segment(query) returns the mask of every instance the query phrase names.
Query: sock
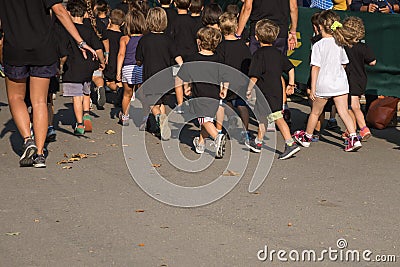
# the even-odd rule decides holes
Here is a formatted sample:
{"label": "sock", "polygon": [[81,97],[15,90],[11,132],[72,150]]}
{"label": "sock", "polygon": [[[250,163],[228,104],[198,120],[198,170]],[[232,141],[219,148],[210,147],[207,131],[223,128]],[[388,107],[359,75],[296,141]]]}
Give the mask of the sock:
{"label": "sock", "polygon": [[313,134],[316,135],[320,135],[320,131],[316,130],[315,129]]}
{"label": "sock", "polygon": [[294,143],[294,142],[293,138],[289,138],[291,139],[285,140],[285,142],[288,146],[292,146]]}
{"label": "sock", "polygon": [[283,110],[285,110],[289,109],[288,104],[286,103],[284,104],[283,105]]}
{"label": "sock", "polygon": [[366,126],[363,127],[359,130],[362,131],[366,129],[368,127]]}
{"label": "sock", "polygon": [[264,141],[257,139],[259,138],[255,138],[255,143],[258,144],[262,144],[263,142]]}
{"label": "sock", "polygon": [[353,137],[357,137],[357,134],[355,133],[350,133],[350,135],[348,136]]}
{"label": "sock", "polygon": [[218,134],[222,134],[224,132],[222,130],[218,130]]}
{"label": "sock", "polygon": [[310,139],[312,138],[312,134],[305,133],[305,136]]}
{"label": "sock", "polygon": [[86,116],[84,115],[89,115],[90,113],[90,111],[83,111],[83,115]]}
{"label": "sock", "polygon": [[77,123],[77,126],[84,126],[84,125],[83,121],[82,123]]}
{"label": "sock", "polygon": [[336,122],[336,119],[335,118],[331,118],[330,117],[329,122]]}

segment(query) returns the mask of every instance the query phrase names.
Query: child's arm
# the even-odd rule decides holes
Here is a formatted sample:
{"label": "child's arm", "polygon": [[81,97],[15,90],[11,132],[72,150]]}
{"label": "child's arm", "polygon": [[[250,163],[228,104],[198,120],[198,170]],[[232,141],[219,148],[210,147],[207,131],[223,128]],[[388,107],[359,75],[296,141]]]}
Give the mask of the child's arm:
{"label": "child's arm", "polygon": [[98,58],[100,63],[100,67],[98,67],[102,70],[104,70],[105,66],[105,60],[104,56],[103,51],[102,49],[97,49],[96,52]]}
{"label": "child's arm", "polygon": [[375,59],[374,61],[373,61],[367,64],[370,66],[375,66],[377,62]]}
{"label": "child's arm", "polygon": [[311,68],[311,87],[310,98],[313,102],[316,98],[316,84],[320,69],[321,68],[313,65]]}
{"label": "child's arm", "polygon": [[182,65],[183,63],[183,58],[181,56],[177,56],[175,59],[175,61],[178,65]]}
{"label": "child's arm", "polygon": [[250,100],[252,91],[255,84],[256,84],[258,80],[259,79],[255,77],[251,77],[250,80],[246,94],[247,99]]}
{"label": "child's arm", "polygon": [[288,73],[288,84],[286,88],[286,94],[288,95],[292,95],[294,92],[295,87],[296,89],[295,80],[295,71],[293,67]]}
{"label": "child's arm", "polygon": [[220,91],[220,95],[221,99],[225,99],[226,98],[229,86],[229,82],[222,82],[221,84]]}
{"label": "child's arm", "polygon": [[109,43],[109,39],[106,39],[102,41],[105,51],[104,52],[105,64],[108,64],[109,52],[110,48]]}
{"label": "child's arm", "polygon": [[71,18],[69,14],[62,4],[58,3],[54,5],[51,8],[54,13],[58,19],[65,28],[75,40],[80,47],[84,57],[86,60],[87,56],[86,51],[88,51],[93,55],[93,59],[97,58],[96,57],[96,53],[91,47],[86,44],[73,23]]}
{"label": "child's arm", "polygon": [[122,38],[121,36],[119,50],[117,58],[117,70],[116,79],[117,81],[121,81],[121,75],[123,62],[125,57],[126,49],[126,41],[128,37],[127,36],[123,36]]}

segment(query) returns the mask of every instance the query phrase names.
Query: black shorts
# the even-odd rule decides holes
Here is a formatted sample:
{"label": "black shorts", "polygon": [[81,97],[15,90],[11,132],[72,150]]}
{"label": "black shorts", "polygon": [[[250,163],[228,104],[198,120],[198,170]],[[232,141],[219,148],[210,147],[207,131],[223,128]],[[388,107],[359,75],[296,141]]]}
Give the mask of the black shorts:
{"label": "black shorts", "polygon": [[57,69],[58,63],[53,63],[55,64],[44,66],[34,66],[30,65],[22,66],[15,66],[9,65],[5,63],[4,66],[4,70],[5,74],[9,79],[16,80],[25,79],[31,76],[33,77],[46,78],[50,78],[56,75],[57,73]]}

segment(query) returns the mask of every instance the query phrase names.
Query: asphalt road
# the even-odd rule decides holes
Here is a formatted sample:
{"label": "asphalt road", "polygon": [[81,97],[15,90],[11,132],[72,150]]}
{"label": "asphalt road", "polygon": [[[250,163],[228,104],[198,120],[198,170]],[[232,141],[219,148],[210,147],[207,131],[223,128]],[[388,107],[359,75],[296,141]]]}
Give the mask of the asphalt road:
{"label": "asphalt road", "polygon": [[[214,203],[198,208],[177,208],[162,203],[148,196],[133,180],[125,162],[136,158],[124,158],[123,149],[137,145],[127,137],[122,144],[122,131],[115,118],[117,110],[107,103],[105,110],[94,110],[94,131],[83,138],[74,137],[72,128],[73,116],[70,99],[58,95],[55,102],[57,141],[48,145],[49,153],[46,169],[18,168],[18,155],[22,141],[12,121],[7,105],[4,81],[0,79],[0,161],[0,266],[245,266],[400,266],[400,232],[398,228],[400,219],[400,128],[373,131],[373,136],[358,153],[344,153],[337,133],[326,132],[323,140],[300,152],[295,158],[285,161],[274,160],[267,179],[254,194],[247,191],[259,155],[250,154],[248,168],[238,185],[227,195]],[[347,240],[347,250],[372,250],[371,260],[377,255],[397,255],[397,263],[357,262],[332,261],[326,253],[323,261],[313,263],[306,261],[282,263],[275,252],[273,260],[259,261],[257,253],[267,245],[269,250],[297,250],[301,254],[303,250],[315,250],[319,256],[324,249],[338,249],[337,240],[341,238]],[[154,168],[171,182],[187,186],[206,184],[225,171],[229,157],[214,162],[208,169],[198,173],[185,173],[170,165],[162,152],[160,141],[147,133],[146,144],[152,163],[161,165]],[[189,158],[196,158],[190,144],[197,128],[188,126],[181,137],[180,150]],[[308,108],[300,104],[290,103],[295,121],[294,128],[302,128]],[[89,154],[88,158],[68,164],[56,164],[76,153]],[[283,151],[283,139],[277,135],[277,150]],[[106,130],[113,130],[116,134],[106,134]],[[72,169],[62,169],[69,164]],[[231,151],[228,144],[227,155]]]}

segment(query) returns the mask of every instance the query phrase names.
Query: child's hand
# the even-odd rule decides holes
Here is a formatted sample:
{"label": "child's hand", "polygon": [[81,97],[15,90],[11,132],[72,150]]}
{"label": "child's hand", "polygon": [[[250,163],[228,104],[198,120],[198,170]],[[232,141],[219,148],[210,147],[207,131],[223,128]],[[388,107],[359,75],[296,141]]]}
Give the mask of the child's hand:
{"label": "child's hand", "polygon": [[99,70],[103,71],[105,68],[105,63],[103,62],[104,63],[100,63],[99,66]]}
{"label": "child's hand", "polygon": [[294,94],[294,90],[296,86],[294,85],[289,85],[291,84],[287,85],[286,89],[286,93],[287,95],[291,95]]}
{"label": "child's hand", "polygon": [[184,92],[185,96],[190,96],[191,94],[191,87],[189,86],[185,86],[184,90],[185,88]]}
{"label": "child's hand", "polygon": [[314,88],[312,88],[310,93],[309,98],[313,101],[317,100],[316,99],[316,89]]}
{"label": "child's hand", "polygon": [[251,93],[253,92],[250,91],[247,91],[246,94],[247,101],[248,100],[252,99],[251,98]]}
{"label": "child's hand", "polygon": [[221,99],[225,99],[227,94],[226,90],[222,90],[221,92],[220,90],[220,97]]}
{"label": "child's hand", "polygon": [[119,83],[121,80],[121,72],[117,72],[116,77],[116,79]]}

